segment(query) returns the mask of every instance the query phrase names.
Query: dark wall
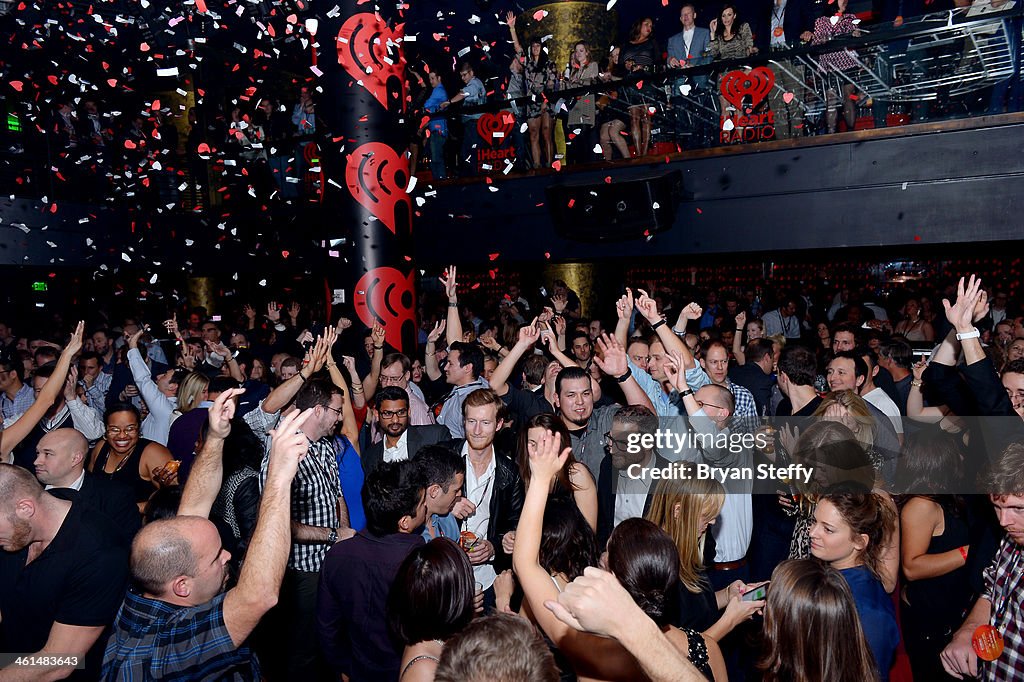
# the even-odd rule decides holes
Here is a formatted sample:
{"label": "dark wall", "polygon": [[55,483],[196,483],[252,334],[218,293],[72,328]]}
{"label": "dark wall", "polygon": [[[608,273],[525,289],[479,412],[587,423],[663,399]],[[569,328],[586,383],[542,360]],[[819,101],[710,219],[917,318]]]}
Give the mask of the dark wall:
{"label": "dark wall", "polygon": [[[666,163],[493,181],[494,192],[478,184],[441,186],[422,208],[417,227],[417,259],[420,263],[485,262],[496,251],[504,261],[566,260],[799,250],[858,246],[917,245],[1022,239],[1021,210],[1024,205],[1024,125],[1018,124],[814,146],[702,157]],[[687,197],[679,205],[672,229],[649,237],[608,244],[573,242],[556,236],[544,189],[555,182],[592,183],[599,192],[615,191],[616,183],[681,169]]]}

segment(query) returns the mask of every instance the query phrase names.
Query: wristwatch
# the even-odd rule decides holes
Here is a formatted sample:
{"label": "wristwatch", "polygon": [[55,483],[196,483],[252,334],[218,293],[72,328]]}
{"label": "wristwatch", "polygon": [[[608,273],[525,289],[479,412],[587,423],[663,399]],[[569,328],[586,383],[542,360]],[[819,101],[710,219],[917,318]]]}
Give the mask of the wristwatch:
{"label": "wristwatch", "polygon": [[332,528],[329,533],[327,542],[332,545],[338,542],[338,534],[336,529]]}
{"label": "wristwatch", "polygon": [[957,332],[956,336],[957,340],[962,340],[976,338],[980,338],[980,332],[976,327],[971,330],[962,334]]}

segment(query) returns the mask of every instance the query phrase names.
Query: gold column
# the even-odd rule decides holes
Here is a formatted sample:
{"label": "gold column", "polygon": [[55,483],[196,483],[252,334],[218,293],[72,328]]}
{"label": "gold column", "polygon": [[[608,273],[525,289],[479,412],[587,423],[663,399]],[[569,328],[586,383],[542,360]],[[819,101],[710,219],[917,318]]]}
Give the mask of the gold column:
{"label": "gold column", "polygon": [[[575,43],[581,41],[586,43],[590,51],[592,61],[599,62],[605,58],[609,47],[617,40],[618,18],[616,11],[606,11],[606,3],[588,2],[581,0],[569,0],[562,2],[551,2],[539,4],[526,11],[517,20],[517,33],[525,50],[531,40],[552,36],[543,43],[549,55],[561,75],[568,64]],[[548,13],[538,21],[534,18],[540,10]]]}
{"label": "gold column", "polygon": [[190,307],[202,307],[206,309],[207,313],[212,315],[215,311],[215,280],[211,277],[188,277],[187,284],[188,298]]}
{"label": "gold column", "polygon": [[[569,288],[576,292],[581,302],[581,318],[591,317],[591,312],[597,310],[597,305],[595,287],[596,269],[594,263],[563,263],[561,264],[547,264],[544,269],[544,277],[548,287],[556,280],[563,280]],[[548,295],[552,293],[549,288]]]}

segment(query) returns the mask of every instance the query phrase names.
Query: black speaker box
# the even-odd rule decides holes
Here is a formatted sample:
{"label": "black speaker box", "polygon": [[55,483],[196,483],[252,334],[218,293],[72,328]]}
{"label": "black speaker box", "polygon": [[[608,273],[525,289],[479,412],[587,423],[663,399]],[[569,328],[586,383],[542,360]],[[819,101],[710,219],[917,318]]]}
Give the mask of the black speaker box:
{"label": "black speaker box", "polygon": [[548,187],[546,191],[547,203],[557,235],[570,240],[588,242],[610,242],[642,238],[670,229],[675,219],[677,205],[684,197],[682,173],[677,170],[662,175],[597,184],[561,184]]}

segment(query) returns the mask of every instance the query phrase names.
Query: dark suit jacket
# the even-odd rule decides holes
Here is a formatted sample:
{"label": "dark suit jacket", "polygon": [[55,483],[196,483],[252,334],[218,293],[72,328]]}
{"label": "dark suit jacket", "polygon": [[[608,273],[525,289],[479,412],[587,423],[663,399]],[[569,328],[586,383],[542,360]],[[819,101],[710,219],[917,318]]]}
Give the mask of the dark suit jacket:
{"label": "dark suit jacket", "polygon": [[86,505],[104,514],[116,525],[126,546],[130,546],[131,541],[141,527],[141,517],[132,488],[122,482],[99,476],[86,472],[82,487],[79,491],[69,488],[53,488],[49,492],[59,498]]}
{"label": "dark suit jacket", "polygon": [[[494,567],[497,573],[512,567],[512,556],[503,551],[501,543],[502,538],[507,532],[515,530],[519,521],[525,497],[524,487],[516,463],[507,452],[499,450],[497,441],[495,447],[495,480],[489,507],[490,515],[490,522],[488,526],[487,540],[493,544],[495,552]],[[439,443],[461,454],[465,439],[454,439]],[[465,482],[461,493],[466,495]]]}
{"label": "dark suit jacket", "polygon": [[[610,455],[606,455],[602,461],[600,467],[597,487],[598,495],[598,520],[597,529],[598,547],[603,550],[614,528],[615,496],[615,484],[619,473],[613,469]],[[669,466],[670,462],[656,453],[654,464],[654,468],[663,469]],[[649,511],[655,487],[657,482],[653,480],[644,507],[644,515]]]}
{"label": "dark suit jacket", "polygon": [[[430,425],[410,426],[408,430],[407,443],[408,454],[410,459],[424,446],[436,444],[442,440],[446,440],[451,437],[448,429],[444,425],[432,424]],[[383,459],[384,439],[379,442],[369,445],[362,455],[361,460],[364,473],[367,477]]]}

